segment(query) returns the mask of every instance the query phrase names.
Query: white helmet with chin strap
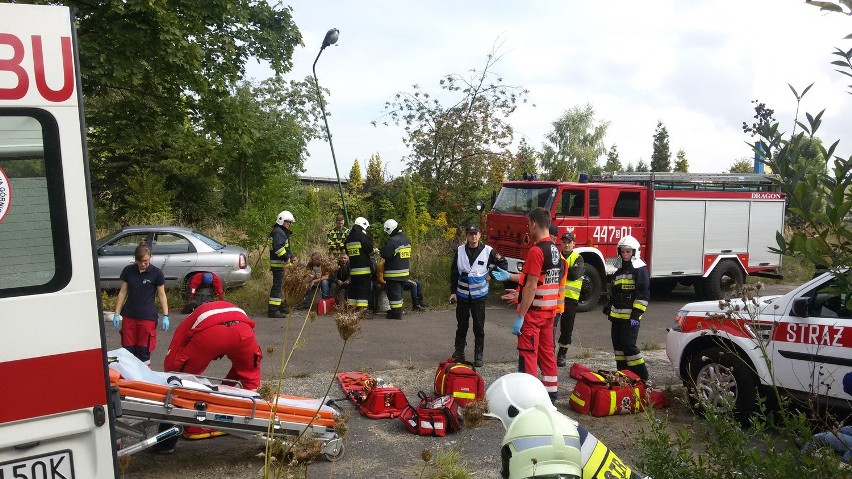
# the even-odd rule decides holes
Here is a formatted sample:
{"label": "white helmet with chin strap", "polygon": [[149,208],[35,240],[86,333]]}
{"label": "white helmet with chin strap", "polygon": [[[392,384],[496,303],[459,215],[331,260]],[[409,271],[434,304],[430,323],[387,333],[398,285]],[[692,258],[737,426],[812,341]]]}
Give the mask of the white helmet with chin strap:
{"label": "white helmet with chin strap", "polygon": [[282,224],[286,221],[292,222],[290,223],[295,223],[295,219],[293,215],[290,211],[285,210],[280,212],[277,218],[276,223],[279,225],[284,225]]}
{"label": "white helmet with chin strap", "polygon": [[389,220],[386,220],[383,226],[383,230],[386,234],[390,235],[398,226],[398,222],[396,220],[392,219],[387,219]]}
{"label": "white helmet with chin strap", "polygon": [[645,262],[640,259],[640,244],[637,239],[630,235],[625,235],[618,241],[617,248],[618,255],[614,265],[617,269],[622,266],[622,259],[621,252],[623,248],[628,248],[632,250],[631,260],[630,260],[634,267],[638,267],[645,266]]}
{"label": "white helmet with chin strap", "polygon": [[526,373],[515,372],[504,375],[493,382],[486,391],[486,397],[490,411],[484,415],[499,419],[507,430],[515,417],[523,411],[538,405],[542,405],[548,408],[557,409],[553,405],[545,387],[541,381],[534,376]]}
{"label": "white helmet with chin strap", "polygon": [[364,230],[367,230],[369,226],[369,223],[367,219],[359,216],[355,219],[354,224],[357,225],[361,226]]}

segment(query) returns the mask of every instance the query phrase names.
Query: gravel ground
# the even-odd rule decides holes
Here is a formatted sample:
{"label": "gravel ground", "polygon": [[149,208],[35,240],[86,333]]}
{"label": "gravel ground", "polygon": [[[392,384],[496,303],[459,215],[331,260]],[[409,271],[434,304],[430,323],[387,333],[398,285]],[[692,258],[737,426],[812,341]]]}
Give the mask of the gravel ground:
{"label": "gravel ground", "polygon": [[[417,436],[409,433],[398,419],[371,419],[361,416],[353,403],[344,399],[336,402],[343,412],[350,414],[349,431],[345,439],[346,454],[335,464],[320,458],[308,467],[308,477],[363,478],[388,478],[419,477],[424,464],[420,457],[422,449],[428,449],[435,453],[442,449],[457,448],[474,478],[499,478],[499,448],[504,431],[498,420],[489,420],[475,428],[467,428],[443,438]],[[215,439],[196,441],[181,441],[174,454],[166,456],[143,452],[132,456],[124,472],[126,478],[147,478],[180,479],[195,478],[215,479],[260,477],[263,460],[259,455],[264,448],[260,441],[225,436]],[[646,420],[644,414],[598,418],[578,415],[567,406],[567,397],[574,385],[567,368],[560,368],[560,398],[557,404],[560,411],[576,419],[628,463],[634,463],[639,432]],[[419,389],[431,393],[435,369],[413,366],[371,372],[372,377],[380,377],[402,389],[412,404],[416,404]],[[333,376],[330,370],[286,378],[282,389],[290,394],[321,398]],[[679,394],[680,386],[663,350],[645,351],[649,368],[654,374],[655,385],[671,397]],[[594,369],[612,369],[612,354],[575,347],[572,360],[585,363]],[[673,427],[687,427],[693,415],[676,399],[670,408],[660,412],[667,417]],[[479,369],[488,384],[502,375],[516,370],[516,362],[494,362]],[[329,398],[343,398],[343,393],[336,380],[332,385]]]}

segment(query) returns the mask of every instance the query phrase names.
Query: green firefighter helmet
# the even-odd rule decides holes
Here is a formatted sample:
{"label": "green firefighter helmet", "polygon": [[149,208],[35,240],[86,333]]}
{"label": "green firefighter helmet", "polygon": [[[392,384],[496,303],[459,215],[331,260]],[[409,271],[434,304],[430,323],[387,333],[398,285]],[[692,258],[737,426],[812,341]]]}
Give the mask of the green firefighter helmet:
{"label": "green firefighter helmet", "polygon": [[582,473],[580,443],[579,433],[574,421],[545,405],[537,405],[519,413],[510,424],[502,442],[501,457],[502,461],[501,476],[505,479],[526,479],[534,477],[540,479],[581,479]]}

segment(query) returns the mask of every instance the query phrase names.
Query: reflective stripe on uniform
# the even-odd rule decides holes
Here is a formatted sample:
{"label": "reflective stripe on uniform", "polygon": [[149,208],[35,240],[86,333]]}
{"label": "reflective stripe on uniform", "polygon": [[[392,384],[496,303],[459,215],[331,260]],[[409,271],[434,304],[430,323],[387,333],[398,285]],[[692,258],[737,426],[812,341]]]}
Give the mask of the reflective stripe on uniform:
{"label": "reflective stripe on uniform", "polygon": [[350,271],[350,275],[366,275],[371,273],[370,267],[360,267],[358,268],[352,268]]}
{"label": "reflective stripe on uniform", "polygon": [[402,270],[385,270],[384,275],[385,278],[389,278],[409,276],[409,269],[404,269]]}

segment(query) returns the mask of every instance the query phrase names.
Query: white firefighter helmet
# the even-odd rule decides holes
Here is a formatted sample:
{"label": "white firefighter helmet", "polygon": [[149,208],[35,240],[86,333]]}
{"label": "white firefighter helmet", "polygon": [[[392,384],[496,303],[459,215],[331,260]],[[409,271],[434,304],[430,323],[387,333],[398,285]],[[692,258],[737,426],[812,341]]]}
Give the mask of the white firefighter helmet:
{"label": "white firefighter helmet", "polygon": [[361,226],[364,230],[367,230],[369,226],[369,223],[367,219],[359,216],[355,219],[354,224],[357,225]]}
{"label": "white firefighter helmet", "polygon": [[285,210],[280,212],[277,218],[276,223],[279,225],[284,225],[282,224],[286,221],[292,222],[290,223],[295,223],[295,219],[293,215],[290,211]]}
{"label": "white firefighter helmet", "polygon": [[514,418],[523,411],[538,405],[556,409],[553,405],[545,387],[539,379],[527,373],[513,372],[500,377],[489,386],[486,393],[489,411],[486,415],[500,420],[504,427],[508,429]]}
{"label": "white firefighter helmet", "polygon": [[384,232],[389,235],[398,227],[398,222],[393,219],[389,219],[384,222],[383,229]]}
{"label": "white firefighter helmet", "polygon": [[520,413],[510,425],[502,441],[501,456],[502,461],[501,476],[507,479],[524,479],[536,477],[555,477],[569,479],[580,479],[582,475],[582,465],[580,436],[575,423],[567,417],[552,408],[540,404]]}
{"label": "white firefighter helmet", "polygon": [[640,258],[640,244],[636,238],[630,235],[626,235],[621,238],[617,244],[617,248],[618,254],[614,266],[619,269],[622,265],[622,258],[621,253],[622,247],[630,248],[632,250],[631,263],[637,268],[646,265]]}

